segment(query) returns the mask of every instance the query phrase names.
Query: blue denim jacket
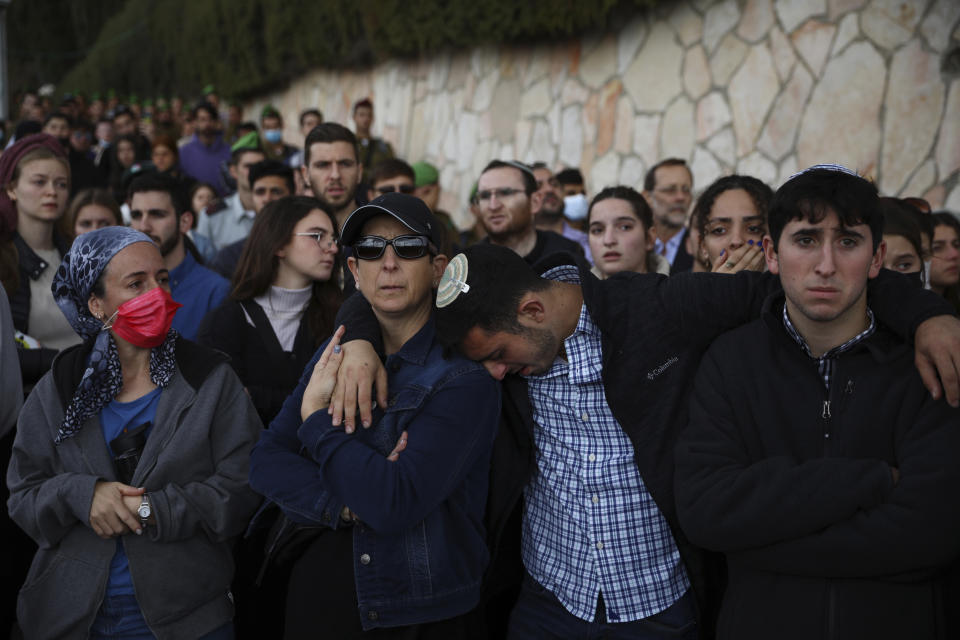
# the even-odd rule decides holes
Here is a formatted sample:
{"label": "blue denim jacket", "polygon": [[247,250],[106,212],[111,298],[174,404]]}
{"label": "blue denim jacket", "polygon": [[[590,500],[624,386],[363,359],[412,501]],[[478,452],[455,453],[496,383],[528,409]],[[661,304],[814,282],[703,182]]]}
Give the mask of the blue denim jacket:
{"label": "blue denim jacket", "polygon": [[[279,506],[293,521],[337,528],[342,507],[348,506],[361,520],[353,529],[354,573],[363,629],[409,625],[448,618],[471,610],[479,601],[481,579],[489,559],[483,523],[491,452],[500,414],[500,385],[479,365],[457,356],[444,360],[432,319],[398,351],[386,359],[391,398],[385,410],[377,410],[373,427],[349,435],[333,425],[326,411],[318,411],[301,423],[300,408],[303,393],[322,348],[314,355],[298,385],[252,451],[250,485]],[[385,459],[404,430],[408,431],[408,444],[395,463]]]}

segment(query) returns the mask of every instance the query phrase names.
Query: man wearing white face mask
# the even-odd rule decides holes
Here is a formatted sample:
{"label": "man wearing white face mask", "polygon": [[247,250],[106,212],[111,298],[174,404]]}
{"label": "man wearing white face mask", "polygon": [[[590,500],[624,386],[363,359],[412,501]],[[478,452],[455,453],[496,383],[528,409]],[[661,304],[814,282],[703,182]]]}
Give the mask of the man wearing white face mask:
{"label": "man wearing white face mask", "polygon": [[542,162],[536,162],[532,166],[537,186],[537,193],[543,194],[538,207],[532,207],[535,226],[537,230],[554,232],[579,244],[589,262],[593,264],[587,234],[571,226],[566,220],[585,220],[590,204],[583,193],[562,196],[560,184],[551,170]]}
{"label": "man wearing white face mask", "polygon": [[283,143],[283,121],[280,113],[273,105],[266,105],[261,112],[261,124],[264,141],[264,147],[269,159],[279,160],[292,167],[297,158],[299,151],[296,147]]}

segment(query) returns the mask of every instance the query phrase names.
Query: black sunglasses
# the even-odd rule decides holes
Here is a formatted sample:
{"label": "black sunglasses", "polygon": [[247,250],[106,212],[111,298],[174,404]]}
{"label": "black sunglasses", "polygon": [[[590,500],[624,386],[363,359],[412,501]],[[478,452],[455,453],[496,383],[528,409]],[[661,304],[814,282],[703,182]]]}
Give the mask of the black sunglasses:
{"label": "black sunglasses", "polygon": [[412,185],[406,184],[402,184],[397,187],[393,185],[384,185],[375,189],[381,194],[394,193],[392,192],[398,191],[404,194],[412,194],[416,188]]}
{"label": "black sunglasses", "polygon": [[387,245],[391,245],[399,258],[406,259],[416,259],[425,255],[429,248],[430,242],[427,237],[419,235],[401,235],[389,240],[379,236],[363,236],[353,246],[354,255],[359,259],[366,260],[377,260],[383,255]]}

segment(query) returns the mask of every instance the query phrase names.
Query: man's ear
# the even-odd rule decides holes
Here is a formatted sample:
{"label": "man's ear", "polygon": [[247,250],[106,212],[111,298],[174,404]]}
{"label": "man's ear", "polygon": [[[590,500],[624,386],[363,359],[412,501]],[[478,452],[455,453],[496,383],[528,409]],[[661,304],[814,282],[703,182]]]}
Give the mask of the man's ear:
{"label": "man's ear", "polygon": [[536,191],[530,195],[530,209],[532,214],[535,214],[539,212],[542,206],[543,200],[543,193]]}
{"label": "man's ear", "polygon": [[768,270],[775,275],[779,275],[779,264],[777,254],[771,236],[765,235],[763,239],[763,245],[765,258]]}
{"label": "man's ear", "polygon": [[228,164],[228,170],[232,178],[236,181],[238,181],[238,169],[237,164],[230,163],[232,164]]}
{"label": "man's ear", "polygon": [[363,163],[358,161],[357,164],[358,171],[356,183],[358,185],[362,183],[363,179]]}
{"label": "man's ear", "polygon": [[887,248],[886,241],[881,240],[872,258],[868,274],[868,278],[871,279],[877,277],[881,268],[883,268],[884,260]]}
{"label": "man's ear", "polygon": [[192,228],[194,219],[194,214],[192,210],[188,210],[181,213],[179,224],[179,229],[180,233],[185,235],[188,231]]}
{"label": "man's ear", "polygon": [[545,307],[543,301],[537,293],[532,291],[524,294],[519,303],[517,309],[518,321],[525,326],[534,326],[542,324],[546,320]]}

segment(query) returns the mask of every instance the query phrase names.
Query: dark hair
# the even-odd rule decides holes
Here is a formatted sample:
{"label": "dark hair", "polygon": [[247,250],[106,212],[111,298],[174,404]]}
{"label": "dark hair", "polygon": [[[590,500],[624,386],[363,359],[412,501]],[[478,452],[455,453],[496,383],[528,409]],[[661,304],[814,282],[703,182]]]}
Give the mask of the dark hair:
{"label": "dark hair", "polygon": [[265,157],[267,157],[258,140],[257,146],[253,147],[240,147],[232,151],[229,164],[234,166],[238,165],[243,155],[247,153],[259,153]]}
{"label": "dark hair", "polygon": [[299,122],[301,127],[302,127],[307,116],[313,115],[317,116],[322,124],[323,118],[323,114],[319,109],[313,108],[309,108],[302,111],[299,118]]}
{"label": "dark hair", "polygon": [[377,182],[400,176],[405,176],[410,178],[411,182],[415,182],[415,173],[412,167],[404,161],[396,158],[388,158],[378,163],[372,170],[370,175],[369,184],[372,188]]}
{"label": "dark hair", "polygon": [[136,115],[128,106],[124,105],[119,105],[114,108],[111,118],[111,122],[115,122],[115,120],[121,116],[125,115],[130,117],[136,121]]}
{"label": "dark hair", "polygon": [[584,184],[584,177],[578,168],[566,168],[555,174],[555,177],[561,185],[580,185]]}
{"label": "dark hair", "polygon": [[260,179],[266,176],[276,176],[284,179],[291,195],[295,193],[295,186],[293,169],[282,162],[275,160],[264,160],[251,166],[249,170],[248,181],[251,188]]}
{"label": "dark hair", "polygon": [[191,110],[191,117],[195,119],[200,111],[205,111],[214,120],[219,120],[219,114],[216,108],[213,104],[207,101],[202,101],[195,105]]}
{"label": "dark hair", "polygon": [[[946,226],[952,228],[956,233],[958,238],[960,238],[960,221],[954,215],[947,211],[938,211],[933,213],[929,216],[933,221],[935,227]],[[954,307],[960,314],[960,285],[953,285],[945,288],[943,295]]]}
{"label": "dark hair", "polygon": [[678,158],[667,158],[657,163],[650,168],[646,174],[644,180],[644,191],[649,192],[653,191],[656,186],[656,170],[662,167],[677,166],[681,166],[687,169],[692,181],[692,174],[685,160]]}
{"label": "dark hair", "polygon": [[132,200],[133,194],[147,192],[163,192],[169,194],[178,221],[183,212],[193,210],[188,206],[184,206],[185,195],[180,187],[179,183],[169,176],[159,173],[154,170],[147,170],[136,176],[132,181],[127,191],[127,197],[128,201]]}
{"label": "dark hair", "polygon": [[770,187],[760,180],[751,176],[734,174],[722,177],[713,182],[698,199],[691,216],[692,220],[691,224],[700,234],[701,239],[705,236],[710,214],[717,198],[725,192],[738,189],[746,191],[758,213],[766,220],[774,193]]}
{"label": "dark hair", "polygon": [[72,129],[74,126],[74,122],[72,118],[64,112],[58,111],[54,111],[45,117],[44,121],[42,126],[45,128],[47,124],[53,120],[57,119],[64,120],[67,124],[68,127]]}
{"label": "dark hair", "polygon": [[342,125],[332,122],[324,122],[315,127],[306,137],[304,145],[304,166],[309,166],[312,145],[318,143],[330,144],[336,142],[347,142],[353,147],[354,151],[355,159],[359,161],[359,155],[357,151],[357,139],[353,132]]}
{"label": "dark hair", "polygon": [[880,210],[878,191],[874,184],[862,177],[840,170],[821,168],[814,168],[803,172],[790,179],[775,192],[768,214],[768,227],[776,251],[784,228],[789,221],[805,219],[814,224],[823,220],[831,209],[837,214],[843,226],[848,227],[865,224],[870,228],[874,253],[882,240],[883,216]]}
{"label": "dark hair", "polygon": [[373,104],[371,100],[367,97],[366,97],[357,101],[354,105],[352,111],[355,114],[358,109],[362,107],[371,108],[369,109],[373,110]]}
{"label": "dark hair", "polygon": [[[599,202],[608,199],[619,199],[627,202],[630,206],[634,215],[642,225],[645,232],[649,231],[653,226],[653,214],[648,202],[641,193],[628,186],[619,185],[604,188],[591,200],[587,216],[588,230],[594,206]],[[647,251],[646,266],[648,273],[656,273],[657,262],[653,251]]]}
{"label": "dark hair", "polygon": [[525,164],[518,161],[504,161],[496,159],[492,161],[482,170],[481,175],[491,170],[501,168],[510,168],[519,171],[523,179],[525,192],[528,197],[537,190],[536,178],[531,168]]}
{"label": "dark hair", "polygon": [[[235,271],[231,287],[230,298],[239,301],[251,299],[268,291],[276,276],[279,262],[276,253],[290,242],[296,224],[314,210],[321,210],[330,220],[333,230],[337,228],[335,218],[324,210],[320,201],[312,197],[300,196],[288,196],[269,203],[257,214]],[[340,252],[334,256],[334,264],[330,279],[325,282],[313,282],[312,295],[306,311],[308,325],[318,345],[332,333],[335,317],[343,296],[337,282],[337,275],[341,270]]]}
{"label": "dark hair", "polygon": [[475,327],[490,333],[504,331],[517,334],[522,330],[517,317],[517,309],[524,294],[531,291],[542,291],[550,287],[550,281],[540,278],[523,258],[508,248],[487,243],[479,243],[462,250],[468,262],[467,283],[471,289],[467,292],[459,294],[453,302],[436,310],[437,339],[447,348],[454,348],[462,342],[468,332]]}
{"label": "dark hair", "polygon": [[81,209],[92,204],[98,205],[110,210],[114,218],[114,223],[119,226],[123,224],[122,214],[118,205],[112,194],[108,190],[100,188],[88,188],[80,191],[75,195],[68,206],[66,218],[69,220],[71,236],[75,227],[77,216]]}
{"label": "dark hair", "polygon": [[918,257],[922,259],[924,254],[921,239],[921,229],[915,208],[902,199],[887,197],[880,197],[879,202],[880,210],[883,215],[883,235],[894,235],[904,237],[914,248]]}

